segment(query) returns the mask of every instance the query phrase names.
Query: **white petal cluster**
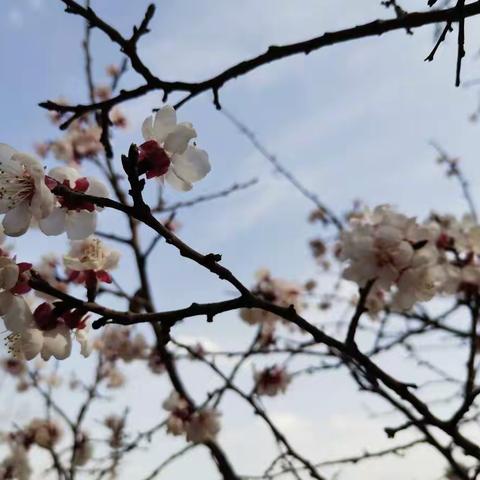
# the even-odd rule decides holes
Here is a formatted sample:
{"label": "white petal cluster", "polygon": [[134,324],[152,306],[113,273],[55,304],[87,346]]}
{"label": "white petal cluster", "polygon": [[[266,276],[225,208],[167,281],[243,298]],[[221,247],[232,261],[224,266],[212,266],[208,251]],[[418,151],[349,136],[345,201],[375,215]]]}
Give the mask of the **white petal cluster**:
{"label": "white petal cluster", "polygon": [[442,292],[449,294],[455,294],[468,295],[479,292],[480,288],[480,226],[468,215],[459,220],[451,216],[441,216],[434,213],[427,224],[435,233],[435,242],[438,250],[439,258],[438,262],[441,267],[443,276]]}
{"label": "white petal cluster", "polygon": [[186,439],[194,443],[202,443],[208,441],[214,440],[221,428],[219,419],[220,414],[217,410],[210,408],[203,408],[194,412],[186,423],[185,429],[186,433]]}
{"label": "white petal cluster", "polygon": [[48,360],[53,357],[59,360],[65,359],[71,354],[72,346],[72,334],[80,345],[80,352],[85,358],[91,353],[92,347],[83,314],[73,311],[68,311],[60,315],[55,314],[52,306],[46,302],[40,305],[32,312],[30,305],[22,295],[16,295],[7,290],[0,293],[0,310],[5,326],[9,333],[6,339],[9,352],[19,359],[31,360],[39,355],[44,360]]}
{"label": "white petal cluster", "polygon": [[198,181],[205,177],[211,169],[207,153],[188,142],[197,136],[196,131],[190,123],[177,123],[176,111],[173,107],[166,105],[144,121],[142,131],[145,143],[139,147],[139,161],[145,163],[147,178],[158,177],[166,182],[176,190],[185,191],[191,190],[194,182]]}
{"label": "white petal cluster", "polygon": [[219,412],[212,408],[201,408],[197,410],[193,410],[185,399],[180,396],[176,391],[172,391],[168,398],[163,402],[163,408],[171,413],[167,420],[167,432],[176,436],[185,434],[187,440],[196,443],[202,443],[207,441],[214,440],[220,429]]}
{"label": "white petal cluster", "polygon": [[118,266],[120,255],[118,251],[110,250],[100,239],[93,237],[89,237],[84,240],[72,241],[69,253],[64,256],[64,266],[70,270],[81,271],[91,270],[96,271],[110,271]]}
{"label": "white petal cluster", "polygon": [[365,287],[369,281],[374,281],[373,296],[379,298],[378,289],[385,291],[394,289],[393,306],[401,310],[409,309],[418,301],[430,300],[436,293],[442,281],[441,269],[438,268],[438,255],[436,247],[432,240],[434,233],[431,229],[417,223],[415,218],[410,218],[397,212],[388,206],[381,206],[351,221],[350,229],[342,234],[340,246],[340,258],[349,263],[342,276],[347,279],[355,282],[361,287]]}
{"label": "white petal cluster", "polygon": [[[97,223],[97,212],[100,208],[88,202],[57,197],[55,206],[50,214],[39,222],[39,226],[42,232],[50,236],[59,235],[66,232],[69,239],[76,240],[80,240],[92,235],[95,231]],[[108,197],[108,191],[103,183],[94,177],[82,177],[77,169],[70,167],[55,167],[49,171],[48,176],[57,182],[67,186],[77,192],[100,197]]]}
{"label": "white petal cluster", "polygon": [[351,222],[350,228],[342,234],[339,249],[340,258],[348,263],[343,275],[346,279],[356,282],[360,287],[364,287],[370,282],[374,283],[366,303],[367,308],[372,315],[378,313],[388,301],[393,309],[404,311],[410,309],[416,303],[430,300],[437,294],[445,293],[449,294],[478,292],[480,288],[480,227],[467,217],[460,221],[453,218],[434,215],[424,224],[417,223],[416,219],[407,217],[395,211],[390,206],[381,206],[372,211],[355,217]]}
{"label": "white petal cluster", "polygon": [[29,229],[32,219],[37,221],[47,217],[52,211],[54,204],[54,196],[46,185],[43,166],[37,159],[27,154],[19,152],[5,144],[0,144],[0,213],[5,214],[3,221],[4,234],[14,237],[22,235]]}
{"label": "white petal cluster", "polygon": [[23,272],[32,266],[29,264],[17,264],[13,259],[6,256],[0,256],[0,314],[3,318],[6,329],[15,334],[21,332],[31,320],[31,312],[28,304],[22,294],[17,294],[17,290],[21,292],[29,290],[28,283],[28,273]]}

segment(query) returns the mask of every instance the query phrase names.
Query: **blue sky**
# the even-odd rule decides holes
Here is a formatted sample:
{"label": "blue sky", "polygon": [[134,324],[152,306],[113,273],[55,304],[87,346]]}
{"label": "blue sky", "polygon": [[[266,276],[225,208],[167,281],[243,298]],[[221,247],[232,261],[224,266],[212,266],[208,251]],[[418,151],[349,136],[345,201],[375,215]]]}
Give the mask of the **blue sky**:
{"label": "blue sky", "polygon": [[[266,66],[225,86],[220,93],[221,102],[258,134],[258,138],[309,188],[337,212],[344,211],[357,197],[372,205],[390,202],[409,214],[424,216],[432,209],[460,214],[466,210],[457,187],[435,164],[435,154],[428,141],[437,139],[449,152],[460,157],[475,194],[480,175],[478,164],[478,126],[467,119],[477,106],[478,90],[453,87],[457,44],[453,34],[443,46],[432,64],[422,61],[433,45],[433,27],[425,27],[408,36],[402,31],[333,47]],[[210,175],[188,195],[167,191],[167,199],[174,202],[227,187],[233,183],[258,177],[259,185],[220,201],[180,213],[181,237],[201,251],[222,253],[225,264],[249,285],[258,267],[269,267],[275,274],[302,281],[314,272],[307,243],[317,232],[305,222],[312,205],[289,186],[213,106],[209,92],[193,100],[179,111],[179,119],[192,122],[199,133],[198,144],[209,152],[213,169]],[[157,3],[157,14],[151,26],[152,33],[142,39],[140,53],[155,73],[166,79],[201,80],[241,60],[265,51],[266,46],[301,40],[328,31],[391,15],[374,0],[275,0],[235,2],[231,0],[165,0]],[[28,151],[35,142],[56,135],[37,102],[63,95],[73,101],[86,101],[86,92],[81,45],[83,26],[80,18],[64,14],[59,0],[3,0],[0,21],[0,57],[3,67],[0,94],[1,141]],[[283,429],[292,435],[301,450],[316,459],[348,453],[361,446],[384,446],[383,419],[368,420],[361,416],[363,402],[374,401],[360,396],[354,406],[340,399],[355,391],[349,379],[327,374],[317,385],[301,380],[291,394],[270,404]],[[160,245],[152,259],[151,277],[160,310],[229,297],[229,287],[177,255],[169,246]],[[233,414],[223,416],[227,427],[221,436],[235,462],[253,471],[266,463],[244,439],[246,435],[269,436],[238,402],[232,401]],[[182,336],[206,338],[224,347],[241,348],[252,333],[233,315],[225,315],[212,326],[196,319],[181,327]],[[344,478],[382,479],[387,471],[392,479],[436,478],[441,469],[431,469],[426,451],[407,462],[375,468],[361,467]],[[139,125],[152,108],[161,105],[161,94],[155,93],[123,106],[130,120],[130,130],[114,138],[117,155],[141,139]],[[94,8],[125,33],[142,17],[147,1],[92,1]],[[140,386],[154,399],[135,418],[140,424],[161,413],[160,402],[168,393],[167,383],[149,383],[140,367],[132,366],[131,397]],[[65,238],[46,239],[35,233],[16,242],[20,258],[33,259],[48,251],[65,249]],[[94,71],[99,84],[105,81],[104,67],[122,57],[96,30],[93,34]],[[467,24],[467,56],[462,73],[465,80],[477,77],[478,20]],[[199,471],[205,479],[214,475],[206,462],[191,462],[166,472],[166,480]],[[127,258],[116,275],[126,288],[133,289],[137,285]],[[101,228],[123,228],[114,214],[102,213]],[[128,72],[121,86],[133,86],[142,81]],[[425,2],[403,1],[404,8],[412,9]],[[124,478],[137,474],[135,465],[128,466]],[[71,367],[81,369],[82,363],[73,357]],[[201,392],[201,379],[191,387]],[[326,441],[334,434],[338,443]],[[161,444],[163,453],[171,443]],[[17,414],[26,408],[14,407]]]}

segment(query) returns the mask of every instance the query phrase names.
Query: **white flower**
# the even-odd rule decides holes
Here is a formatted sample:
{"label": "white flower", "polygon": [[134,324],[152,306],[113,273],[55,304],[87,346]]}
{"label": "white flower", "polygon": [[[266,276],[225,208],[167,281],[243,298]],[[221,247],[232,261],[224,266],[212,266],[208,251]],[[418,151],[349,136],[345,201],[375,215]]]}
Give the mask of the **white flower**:
{"label": "white flower", "polygon": [[177,436],[185,433],[187,440],[196,443],[202,443],[214,439],[220,428],[219,418],[220,414],[216,410],[209,408],[205,408],[193,411],[186,399],[182,398],[176,391],[172,391],[168,398],[163,403],[163,408],[171,413],[167,421],[167,432],[173,435]]}
{"label": "white flower", "polygon": [[60,361],[70,356],[72,347],[71,334],[69,328],[64,324],[59,323],[55,328],[48,330],[41,330],[35,327],[33,324],[20,333],[19,344],[19,349],[24,356],[26,360],[31,360],[39,354],[44,361],[49,360],[52,356]]}
{"label": "white flower", "polygon": [[207,152],[189,144],[190,140],[197,136],[196,131],[190,123],[177,123],[176,113],[173,107],[167,105],[159,110],[154,116],[150,116],[143,122],[142,131],[145,143],[139,146],[139,168],[146,174],[147,178],[160,177],[162,181],[165,180],[174,188],[181,191],[187,191],[193,188],[193,183],[205,177],[211,169]]}
{"label": "white flower", "polygon": [[415,252],[410,266],[401,275],[397,283],[397,291],[394,296],[392,304],[393,308],[403,311],[410,309],[417,301],[428,301],[438,292],[444,281],[444,275],[442,269],[437,263],[438,254],[434,247],[428,245]]}
{"label": "white flower", "polygon": [[181,435],[185,433],[185,421],[179,416],[172,414],[167,418],[166,427],[167,425],[167,433],[171,434],[172,435],[177,436]]}
{"label": "white flower", "polygon": [[170,394],[164,401],[162,405],[164,409],[171,412],[179,409],[183,409],[188,407],[188,404],[185,399],[182,398],[177,392],[178,391],[173,390]]}
{"label": "white flower", "polygon": [[3,220],[5,234],[11,236],[20,236],[28,230],[32,219],[39,220],[46,217],[51,213],[54,203],[54,197],[45,183],[45,177],[42,165],[37,159],[27,154],[21,153],[6,144],[0,144],[0,213],[6,214]]}
{"label": "white flower", "polygon": [[219,412],[210,408],[206,408],[195,411],[186,424],[185,428],[187,440],[196,443],[202,443],[208,441],[214,440],[218,432],[220,431]]}
{"label": "white flower", "polygon": [[[57,204],[50,215],[39,222],[39,226],[43,233],[47,235],[59,235],[66,231],[69,239],[76,240],[83,239],[93,234],[96,228],[97,218],[96,212],[101,209],[90,202],[66,197],[57,196]],[[102,182],[93,177],[82,177],[76,169],[69,167],[56,167],[49,171],[49,176],[59,183],[67,186],[76,192],[101,197],[108,197],[108,191]]]}
{"label": "white flower", "polygon": [[119,252],[108,249],[100,239],[91,237],[84,240],[74,241],[71,242],[71,248],[68,254],[64,256],[64,263],[66,268],[77,271],[84,271],[88,270],[99,271],[106,271],[111,270],[117,267],[119,259]]}
{"label": "white flower", "polygon": [[414,218],[409,218],[396,212],[387,206],[376,207],[372,213],[368,212],[362,217],[354,219],[351,223],[351,229],[342,234],[341,243],[340,258],[350,262],[343,275],[346,279],[354,281],[362,288],[368,281],[375,280],[374,289],[382,295],[376,299],[371,296],[372,315],[382,306],[384,293],[394,289],[392,305],[396,310],[409,310],[417,301],[429,301],[441,289],[445,276],[439,264],[439,254],[436,246],[438,234],[438,230],[435,226],[418,224]]}
{"label": "white flower", "polygon": [[5,327],[14,334],[17,334],[23,331],[31,324],[33,317],[30,307],[27,301],[21,296],[12,295],[10,292],[2,292],[0,295],[0,313],[4,321]]}
{"label": "white flower", "polygon": [[23,330],[27,324],[31,321],[32,317],[29,305],[23,297],[14,293],[26,293],[30,288],[28,284],[29,275],[27,271],[31,266],[31,264],[23,263],[18,264],[12,259],[5,256],[0,256],[0,314],[3,318],[6,328],[11,332],[15,334]]}
{"label": "white flower", "polygon": [[5,290],[9,290],[13,288],[16,284],[18,280],[20,271],[18,266],[15,261],[5,256],[0,256],[0,289]]}
{"label": "white flower", "polygon": [[414,243],[419,241],[418,237],[419,233],[415,227],[415,220],[399,214],[387,206],[379,206],[372,213],[368,212],[360,219],[354,219],[351,223],[351,229],[342,234],[341,241],[340,259],[349,261],[349,265],[344,272],[344,278],[355,282],[363,287],[371,280],[375,280],[378,287],[388,289],[397,281],[402,271],[409,266],[414,255]]}
{"label": "white flower", "polygon": [[[16,330],[12,330],[13,334],[7,337],[10,344],[10,349],[16,356],[30,360],[39,355],[45,361],[53,357],[59,360],[65,359],[71,354],[72,344],[72,332],[80,346],[80,353],[86,358],[91,352],[92,346],[88,336],[88,331],[86,323],[87,318],[81,310],[73,310],[60,313],[55,311],[54,307],[45,301],[36,308],[33,313],[26,314],[22,325],[18,326]],[[7,328],[12,328],[7,322],[8,313],[5,319]]]}
{"label": "white flower", "polygon": [[174,390],[164,402],[162,405],[164,409],[170,412],[170,414],[167,420],[167,432],[175,436],[184,434],[186,430],[186,424],[191,414],[188,402],[183,398]]}
{"label": "white flower", "polygon": [[88,357],[92,351],[93,347],[92,341],[88,335],[88,331],[86,327],[82,329],[75,329],[75,338],[80,345],[81,349],[80,350],[80,354],[85,357]]}

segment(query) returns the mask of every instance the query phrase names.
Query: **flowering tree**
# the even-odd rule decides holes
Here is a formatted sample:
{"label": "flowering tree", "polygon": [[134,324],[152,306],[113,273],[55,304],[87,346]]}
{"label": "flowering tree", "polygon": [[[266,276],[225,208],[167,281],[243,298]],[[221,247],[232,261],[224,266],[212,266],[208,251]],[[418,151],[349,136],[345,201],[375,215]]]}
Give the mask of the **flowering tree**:
{"label": "flowering tree", "polygon": [[[480,227],[468,184],[457,161],[437,147],[440,164],[460,183],[469,211],[462,219],[435,213],[422,220],[406,216],[387,204],[369,208],[355,204],[349,212],[338,214],[307,189],[267,151],[250,130],[227,111],[223,112],[284,177],[315,205],[309,219],[320,230],[319,236],[310,241],[312,258],[320,268],[319,278],[305,278],[301,285],[276,276],[275,272],[259,269],[256,279],[246,284],[222,263],[221,254],[201,252],[178,236],[177,212],[182,208],[226,196],[253,183],[237,184],[220,192],[169,205],[163,199],[164,189],[172,189],[179,196],[195,187],[212,169],[207,152],[196,144],[197,133],[192,124],[183,121],[180,107],[197,95],[211,90],[216,108],[222,109],[219,93],[224,84],[263,65],[299,53],[308,53],[330,45],[400,29],[410,30],[429,24],[441,25],[437,42],[427,59],[431,61],[448,34],[458,23],[458,56],[455,70],[456,85],[460,84],[465,41],[464,20],[480,13],[480,2],[428,2],[429,10],[408,13],[394,1],[381,2],[395,11],[396,17],[326,34],[297,44],[270,47],[264,54],[238,64],[201,83],[165,81],[155,76],[137,53],[137,44],[148,31],[155,7],[150,4],[141,22],[127,38],[89,7],[72,0],[61,0],[69,13],[80,16],[86,23],[84,46],[89,102],[74,105],[65,100],[41,103],[61,132],[56,139],[36,145],[37,156],[55,158],[60,164],[46,172],[40,159],[5,144],[0,144],[0,203],[4,236],[0,253],[0,312],[5,325],[9,357],[3,360],[4,371],[15,380],[19,394],[43,399],[45,413],[4,433],[5,455],[0,468],[0,479],[23,479],[47,475],[61,479],[88,478],[119,478],[131,454],[150,444],[152,451],[161,432],[184,439],[182,449],[159,459],[157,468],[137,478],[158,479],[167,465],[200,447],[208,450],[220,478],[232,480],[243,478],[337,478],[339,466],[405,453],[426,444],[445,466],[445,478],[473,480],[480,475],[480,449],[478,442],[477,336],[480,308]],[[334,459],[306,458],[270,416],[264,398],[285,395],[299,377],[310,374],[313,392],[320,389],[322,372],[346,370],[360,390],[378,398],[395,413],[395,426],[385,425],[385,432],[392,442],[387,448]],[[173,253],[201,266],[236,291],[225,299],[198,304],[193,291],[190,306],[165,312],[156,307],[156,292],[147,271],[152,252],[163,241]],[[152,375],[168,379],[170,391],[161,398],[164,414],[143,431],[128,424],[129,410],[105,415],[97,432],[88,431],[85,425],[95,403],[105,400],[106,392],[120,392],[126,380],[125,363],[143,363]],[[253,472],[235,462],[221,441],[223,404],[227,393],[239,398],[262,421],[279,453],[266,459],[264,472]],[[204,316],[214,329],[217,316],[233,310],[251,329],[251,341],[237,351],[219,351],[198,343],[185,343],[176,336],[176,325]],[[154,90],[162,90],[165,103],[173,92],[186,94],[174,105],[154,106],[141,127],[143,138],[133,140],[127,153],[113,152],[114,131],[128,124],[120,105]],[[121,50],[127,60],[107,68],[110,86],[95,85],[91,68],[90,29],[98,29]],[[47,236],[64,236],[71,242],[63,254],[44,257],[37,266],[29,262],[28,252],[17,251],[10,238],[25,235],[34,227]],[[444,348],[453,345],[461,353],[463,376],[453,377],[428,359],[424,340],[440,338]],[[181,368],[187,360],[210,372],[214,386],[193,395]],[[91,382],[63,370],[76,342],[82,357],[94,357]],[[127,292],[113,270],[124,260],[114,243],[132,257],[139,287]],[[108,233],[97,230],[97,218],[109,209],[120,213],[128,223],[129,237],[119,236],[114,225]],[[422,374],[393,374],[384,358],[403,352]],[[128,67],[138,73],[143,83],[130,90],[118,90],[119,81]],[[77,398],[75,412],[56,397],[56,386],[66,380],[71,397]],[[40,473],[36,453],[48,454],[48,469]],[[251,361],[256,366],[248,382],[238,380]],[[221,358],[234,359],[229,371],[218,364]],[[431,395],[431,385],[443,385],[442,395]],[[145,245],[144,231],[154,231],[153,240]],[[124,305],[123,309],[111,308],[112,297]],[[410,434],[406,443],[395,439],[406,432]],[[152,190],[161,199],[152,203]]]}

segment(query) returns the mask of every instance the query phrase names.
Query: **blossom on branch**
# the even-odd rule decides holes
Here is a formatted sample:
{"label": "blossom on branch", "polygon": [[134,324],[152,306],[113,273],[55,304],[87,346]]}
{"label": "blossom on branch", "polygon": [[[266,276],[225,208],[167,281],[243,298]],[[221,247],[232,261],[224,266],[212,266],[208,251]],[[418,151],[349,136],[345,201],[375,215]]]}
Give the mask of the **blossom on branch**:
{"label": "blossom on branch", "polygon": [[[374,290],[387,292],[393,291],[392,307],[398,310],[409,310],[416,302],[430,300],[439,291],[444,277],[438,265],[438,255],[434,240],[434,233],[430,227],[416,223],[416,218],[409,218],[395,211],[390,206],[380,206],[370,212],[354,217],[351,221],[350,229],[342,233],[340,243],[340,259],[349,262],[343,274],[344,278],[355,282],[361,287],[365,287],[369,282],[374,281]],[[371,305],[381,305],[377,301]]]}
{"label": "blossom on branch", "polygon": [[177,123],[176,113],[174,108],[168,105],[159,110],[155,115],[147,117],[142,126],[142,131],[145,142],[138,147],[139,155],[139,171],[146,174],[147,178],[159,177],[162,181],[166,180],[175,190],[186,191],[191,190],[194,182],[198,181],[205,177],[211,169],[207,152],[189,144],[190,140],[197,136],[196,131],[190,123]]}
{"label": "blossom on branch", "polygon": [[119,252],[108,249],[100,239],[91,237],[84,240],[72,241],[70,250],[68,254],[64,256],[64,264],[69,273],[69,280],[79,283],[84,283],[89,288],[95,288],[99,282],[111,283],[112,281],[109,271],[117,267],[119,260]]}
{"label": "blossom on branch", "polygon": [[54,205],[54,197],[45,183],[45,176],[43,166],[36,158],[24,153],[19,152],[5,144],[0,144],[0,213],[5,214],[3,225],[5,234],[14,237],[22,235],[27,231],[33,219],[38,221],[46,217],[52,212]]}
{"label": "blossom on branch", "polygon": [[[39,222],[40,229],[47,235],[51,236],[59,235],[66,232],[69,239],[76,240],[81,240],[93,234],[96,228],[97,220],[97,213],[101,208],[85,200],[58,195],[56,198],[56,205],[50,215]],[[108,191],[102,182],[93,177],[82,177],[76,169],[69,167],[56,167],[49,171],[49,176],[53,189],[57,183],[65,186],[76,192],[101,197],[108,197]]]}
{"label": "blossom on branch", "polygon": [[72,342],[72,331],[80,347],[82,356],[87,357],[91,352],[92,348],[87,333],[87,317],[82,310],[66,310],[62,307],[54,306],[46,302],[39,305],[30,316],[28,323],[8,337],[10,344],[10,349],[17,357],[31,360],[39,354],[44,361],[53,357],[59,360],[63,360],[71,354]]}
{"label": "blossom on branch", "polygon": [[163,403],[163,408],[170,412],[167,422],[167,432],[176,436],[185,434],[187,440],[196,443],[201,443],[215,439],[216,435],[220,431],[219,412],[212,408],[201,408],[197,410],[193,410],[189,403],[174,390]]}
{"label": "blossom on branch", "polygon": [[3,318],[5,326],[9,331],[15,334],[23,330],[27,324],[32,320],[30,308],[23,295],[29,292],[30,288],[29,284],[31,264],[25,262],[17,263],[12,259],[6,256],[0,256],[0,314]]}

